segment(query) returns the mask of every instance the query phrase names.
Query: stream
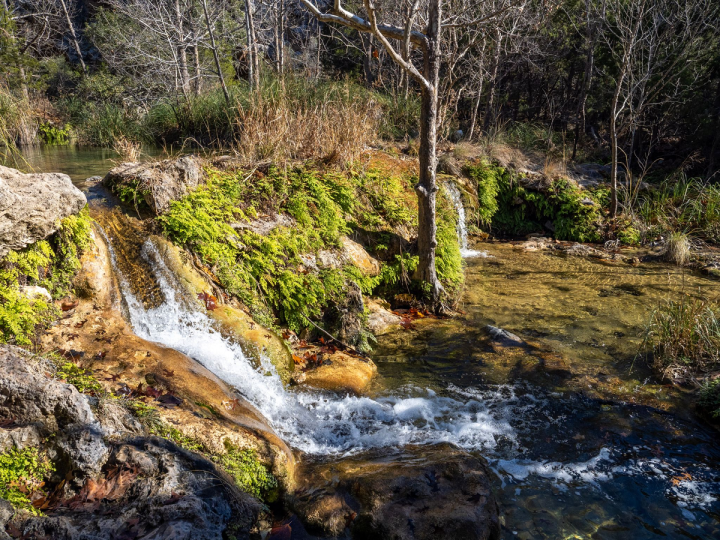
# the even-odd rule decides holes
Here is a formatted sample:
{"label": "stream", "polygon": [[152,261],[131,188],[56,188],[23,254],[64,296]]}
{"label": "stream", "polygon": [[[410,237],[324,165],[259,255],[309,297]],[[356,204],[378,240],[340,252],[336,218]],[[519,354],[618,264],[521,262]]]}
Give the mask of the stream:
{"label": "stream", "polygon": [[[464,227],[459,231],[466,263],[466,282],[461,317],[413,321],[414,327],[381,336],[372,355],[381,374],[367,397],[342,396],[284,388],[269,361],[251,362],[237,344],[221,336],[206,314],[186,303],[151,242],[143,243],[140,255],[150,265],[165,300],[156,307],[144,307],[123,276],[119,275],[127,315],[137,335],[189,354],[242,393],[294,449],[329,459],[362,453],[365,449],[400,446],[409,443],[451,442],[485,458],[497,475],[495,488],[501,511],[503,538],[593,539],[720,538],[720,439],[717,432],[700,423],[687,408],[690,398],[654,379],[637,358],[645,323],[654,305],[683,292],[700,295],[717,290],[717,283],[694,273],[661,264],[611,266],[594,260],[522,251],[508,243],[486,243],[470,247]],[[106,157],[96,154],[86,167],[75,166],[77,152],[68,154],[66,164],[41,165],[44,170],[74,171],[73,180],[84,188],[81,176],[102,175],[109,168]],[[491,324],[519,335],[525,342],[511,346],[493,341],[485,328]]]}

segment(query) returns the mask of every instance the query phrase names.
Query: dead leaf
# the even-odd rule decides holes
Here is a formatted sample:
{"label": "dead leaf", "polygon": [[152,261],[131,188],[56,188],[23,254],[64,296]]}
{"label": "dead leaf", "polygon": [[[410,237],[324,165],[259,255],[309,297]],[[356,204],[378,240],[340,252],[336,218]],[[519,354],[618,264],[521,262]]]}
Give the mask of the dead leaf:
{"label": "dead leaf", "polygon": [[68,300],[67,301],[63,301],[61,305],[61,308],[63,312],[69,311],[77,307],[79,303],[79,301],[73,301],[75,302]]}

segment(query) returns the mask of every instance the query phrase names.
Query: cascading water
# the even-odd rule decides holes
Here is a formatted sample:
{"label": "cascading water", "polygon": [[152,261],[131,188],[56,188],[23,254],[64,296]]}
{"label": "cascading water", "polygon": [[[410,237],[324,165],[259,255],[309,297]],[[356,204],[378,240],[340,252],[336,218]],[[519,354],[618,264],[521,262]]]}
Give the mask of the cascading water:
{"label": "cascading water", "polygon": [[222,336],[209,317],[182,300],[173,284],[174,278],[151,242],[143,244],[142,255],[152,263],[156,277],[166,301],[157,308],[146,308],[135,298],[127,281],[121,274],[119,280],[133,330],[142,338],[158,342],[194,358],[219,377],[233,386],[261,411],[278,433],[291,445],[308,453],[321,454],[354,451],[381,446],[399,446],[410,443],[423,443],[448,441],[470,449],[488,449],[494,447],[500,437],[512,440],[514,431],[503,418],[494,418],[482,400],[462,399],[438,395],[432,391],[409,387],[403,392],[374,399],[351,396],[341,398],[312,392],[291,392],[285,389],[269,360],[262,358],[260,366],[253,366],[239,345]]}
{"label": "cascading water", "polygon": [[[118,271],[111,245],[110,249],[131,323],[137,335],[186,353],[235,388],[251,402],[290,445],[308,453],[322,455],[353,454],[372,448],[447,441],[486,456],[501,480],[500,497],[508,521],[522,530],[525,508],[519,501],[540,499],[548,515],[584,514],[588,508],[597,508],[589,514],[588,528],[604,526],[600,515],[628,515],[628,500],[651,502],[654,513],[641,516],[641,524],[649,523],[671,531],[692,521],[704,531],[714,531],[713,514],[718,505],[718,476],[707,460],[698,460],[698,447],[707,452],[707,443],[689,441],[689,447],[660,455],[655,447],[656,417],[627,414],[619,404],[615,409],[622,425],[635,426],[632,442],[614,436],[581,443],[592,430],[589,425],[603,426],[605,410],[581,397],[564,397],[519,383],[478,389],[447,384],[441,393],[408,385],[374,398],[286,390],[267,358],[254,366],[237,343],[223,337],[203,310],[182,298],[174,278],[151,241],[144,242],[141,255],[150,263],[165,300],[159,307],[147,307],[135,298],[128,283]],[[544,538],[573,537],[550,526],[564,520],[555,516],[542,527]],[[631,507],[630,516],[643,511]]]}
{"label": "cascading water", "polygon": [[461,194],[454,182],[450,181],[445,183],[445,187],[452,201],[458,215],[457,228],[461,251],[462,258],[479,257],[487,257],[487,253],[483,251],[472,250],[468,248],[468,240],[465,209],[462,200]]}

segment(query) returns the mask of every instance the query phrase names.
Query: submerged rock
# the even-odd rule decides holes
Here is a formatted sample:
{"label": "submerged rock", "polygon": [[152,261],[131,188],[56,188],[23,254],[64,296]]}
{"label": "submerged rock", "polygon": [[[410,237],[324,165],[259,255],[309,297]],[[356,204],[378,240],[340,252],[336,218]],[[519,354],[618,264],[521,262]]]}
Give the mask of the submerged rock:
{"label": "submerged rock", "polygon": [[501,328],[490,325],[486,325],[486,329],[493,340],[505,346],[521,346],[525,345],[524,340],[515,334]]}
{"label": "submerged rock", "polygon": [[491,489],[491,474],[484,460],[472,456],[449,443],[425,446],[408,446],[398,451],[376,450],[366,454],[333,461],[305,465],[298,489],[289,496],[289,503],[311,531],[330,537],[348,535],[354,539],[382,538],[402,540],[484,540],[497,538],[499,533],[498,507]]}
{"label": "submerged rock", "polygon": [[107,173],[103,180],[103,184],[117,193],[135,194],[136,203],[145,202],[152,211],[157,215],[163,214],[169,210],[171,202],[178,200],[205,181],[205,173],[203,169],[204,160],[195,156],[189,155],[155,162],[139,163],[133,162],[120,164]]}
{"label": "submerged rock", "polygon": [[393,313],[388,309],[390,304],[374,299],[367,299],[365,303],[369,311],[368,322],[368,328],[374,335],[379,336],[387,333],[402,322],[402,317]]}
{"label": "submerged rock", "polygon": [[0,257],[4,256],[11,250],[18,250],[45,238],[58,230],[59,221],[82,210],[86,203],[86,196],[73,185],[69,176],[57,173],[26,174],[11,168],[0,166]]}

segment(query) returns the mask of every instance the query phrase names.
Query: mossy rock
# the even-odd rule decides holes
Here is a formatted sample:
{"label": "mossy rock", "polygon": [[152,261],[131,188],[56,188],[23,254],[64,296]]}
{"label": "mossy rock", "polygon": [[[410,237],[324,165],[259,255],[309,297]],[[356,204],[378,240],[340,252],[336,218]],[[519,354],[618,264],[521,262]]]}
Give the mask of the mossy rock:
{"label": "mossy rock", "polygon": [[[284,384],[288,383],[294,370],[294,363],[291,352],[285,341],[274,332],[256,323],[251,316],[239,309],[226,305],[220,305],[217,309],[207,312],[209,316],[220,323],[222,330],[230,334],[241,343],[246,354],[253,355],[257,361],[261,354],[265,354],[275,367]],[[154,243],[168,268],[174,275],[180,285],[186,292],[187,299],[205,307],[198,298],[198,294],[212,291],[211,283],[189,264],[187,256],[180,248],[160,236],[153,236],[149,239]]]}

